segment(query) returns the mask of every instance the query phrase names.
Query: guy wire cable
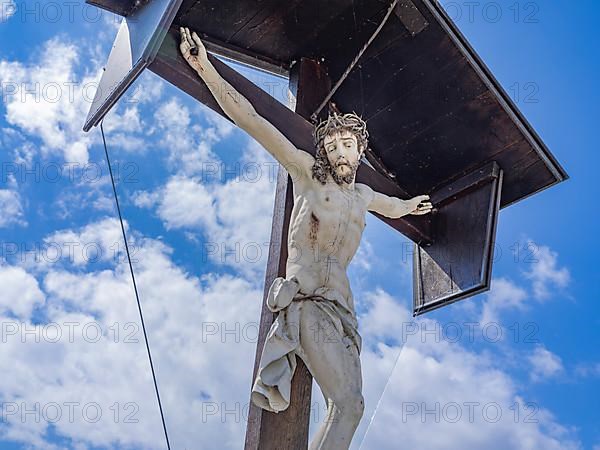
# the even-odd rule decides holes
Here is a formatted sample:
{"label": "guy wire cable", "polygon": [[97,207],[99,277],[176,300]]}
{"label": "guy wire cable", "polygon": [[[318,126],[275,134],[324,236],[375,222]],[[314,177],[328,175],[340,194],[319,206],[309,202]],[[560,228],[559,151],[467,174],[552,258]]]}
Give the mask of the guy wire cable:
{"label": "guy wire cable", "polygon": [[316,123],[319,114],[322,110],[332,98],[360,59],[364,53],[375,39],[387,22],[394,9],[398,3],[399,0],[394,0],[390,6],[383,20],[373,34],[359,52],[347,68],[338,81],[317,109],[311,116],[312,123]]}
{"label": "guy wire cable", "polygon": [[167,430],[166,423],[161,400],[156,376],[148,339],[139,295],[128,244],[121,211],[117,193],[115,181],[111,165],[105,137],[102,119],[100,126],[104,147],[106,160],[108,167],[111,180],[115,203],[117,208],[121,229],[132,281],[138,308],[141,323],[142,327],[147,354],[151,371],[162,423],[167,449],[171,450],[170,442]]}

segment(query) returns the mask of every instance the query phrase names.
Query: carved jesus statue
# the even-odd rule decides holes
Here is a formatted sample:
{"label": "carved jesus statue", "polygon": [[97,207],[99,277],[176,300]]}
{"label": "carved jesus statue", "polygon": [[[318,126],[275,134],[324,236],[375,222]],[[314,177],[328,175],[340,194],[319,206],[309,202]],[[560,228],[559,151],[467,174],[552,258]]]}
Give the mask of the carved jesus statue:
{"label": "carved jesus statue", "polygon": [[367,210],[392,218],[398,218],[410,214],[420,215],[429,213],[433,208],[428,196],[423,195],[407,200],[386,196],[354,180],[363,153],[367,147],[368,135],[365,122],[355,114],[334,114],[315,128],[316,156],[297,148],[271,123],[257,113],[252,104],[223,79],[208,59],[206,50],[198,35],[182,27],[180,50],[187,61],[205,82],[223,111],[240,127],[252,136],[292,175],[294,203],[289,227],[286,277],[274,279],[267,297],[267,307],[278,314],[271,328],[263,349],[258,374],[252,388],[252,400],[257,406],[273,412],[283,411],[289,406],[292,377],[296,368],[296,355],[302,359],[321,389],[328,405],[327,418],[310,444],[310,450],[347,450],[364,411],[360,357],[361,343],[352,294],[346,270],[358,248],[364,228]]}

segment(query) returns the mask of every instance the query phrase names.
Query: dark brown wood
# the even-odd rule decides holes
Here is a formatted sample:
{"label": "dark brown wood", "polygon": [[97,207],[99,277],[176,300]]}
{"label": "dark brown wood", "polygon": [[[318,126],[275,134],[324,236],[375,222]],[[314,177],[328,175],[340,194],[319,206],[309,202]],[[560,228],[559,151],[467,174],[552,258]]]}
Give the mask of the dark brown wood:
{"label": "dark brown wood", "polygon": [[[368,119],[371,149],[380,164],[377,169],[393,175],[393,181],[407,196],[430,193],[445,184],[492,160],[497,161],[504,171],[502,208],[565,179],[567,175],[507,94],[445,13],[439,2],[432,0],[402,0],[397,9],[332,99],[341,111],[354,111]],[[392,0],[292,0],[285,2],[274,0],[184,0],[175,19],[174,28],[187,25],[201,34],[214,50],[257,67],[283,74],[297,61],[304,57],[319,61],[326,66],[329,78],[337,80],[382,20]],[[107,8],[123,8],[130,0],[88,0]],[[168,80],[178,85],[183,78],[179,72],[163,68],[158,71]],[[428,226],[427,222],[415,222],[417,227]]]}
{"label": "dark brown wood", "polygon": [[455,201],[461,197],[468,194],[472,190],[477,188],[483,184],[491,182],[500,177],[500,170],[497,163],[493,162],[479,169],[478,169],[433,193],[430,200],[435,204],[437,209],[442,208],[447,204]]}
{"label": "dark brown wood", "polygon": [[400,0],[397,5],[394,12],[398,17],[406,28],[413,36],[423,31],[429,24],[427,21],[415,6],[413,2],[409,0]]}
{"label": "dark brown wood", "polygon": [[[245,444],[245,450],[306,450],[308,443],[308,435],[311,406],[312,377],[300,358],[292,381],[291,400],[288,409],[277,414],[268,412],[251,404]],[[287,249],[287,238],[291,211],[293,204],[293,191],[291,179],[285,170],[280,166],[277,184],[272,230],[265,283],[265,287],[255,362],[252,381],[256,376],[265,340],[275,316],[266,306],[266,295],[273,280],[278,276],[285,276],[285,266],[288,254]],[[321,100],[323,93],[327,92],[331,85],[330,81],[323,69],[317,62],[307,59],[302,59],[292,69],[290,80],[290,91],[295,99],[295,112],[304,117],[308,117]]]}
{"label": "dark brown wood", "polygon": [[[294,111],[308,121],[313,112],[327,95],[331,89],[331,81],[327,74],[325,66],[307,58],[301,58],[299,62],[295,64],[290,75],[290,91],[296,93],[295,98],[296,103]],[[319,119],[326,118],[327,114],[325,107]],[[311,87],[307,88],[304,84],[307,80],[311,80]]]}
{"label": "dark brown wood", "polygon": [[419,315],[447,305],[480,292],[489,290],[497,219],[499,208],[503,173],[497,163],[493,162],[432,193],[432,201],[437,207],[434,224],[435,243],[427,247],[415,245],[413,300],[414,314]]}
{"label": "dark brown wood", "polygon": [[[259,330],[252,381],[256,378],[262,350],[269,330],[276,316],[266,307],[266,298],[270,285],[276,277],[285,275],[285,264],[287,257],[287,248],[286,244],[291,210],[293,203],[292,186],[290,178],[286,171],[280,166],[278,174],[268,260],[267,264]],[[305,385],[297,383],[298,378],[303,380],[310,375],[304,365],[299,364],[293,382],[291,400],[292,404],[288,410],[278,414],[270,413],[259,408],[250,402],[244,450],[253,450],[274,449],[272,440],[268,443],[268,430],[271,430],[271,439],[288,436],[293,432],[290,427],[297,412],[302,412],[296,407],[303,404],[302,400],[306,398],[306,393],[299,388]],[[308,437],[294,435],[295,439],[307,440]],[[281,429],[281,433],[274,433],[273,429]],[[310,389],[307,396],[310,404]],[[304,432],[304,427],[300,431]]]}
{"label": "dark brown wood", "polygon": [[[275,125],[297,147],[314,155],[315,151],[313,132],[314,126],[302,116],[287,108],[264,91],[218,59],[209,54],[211,61],[224,78],[253,104],[258,113]],[[151,70],[222,115],[227,117],[218,105],[212,94],[197,74],[189,66],[178,51],[178,30],[171,30],[161,47],[156,58],[150,67]],[[431,224],[430,219],[425,217],[408,216],[400,219],[391,219],[377,216],[415,242],[425,244],[431,242],[432,238],[429,232]],[[368,185],[378,192],[405,199],[411,197],[398,184],[379,172],[363,163],[358,169],[357,181]],[[311,101],[317,100],[318,95],[311,94]]]}
{"label": "dark brown wood", "polygon": [[135,5],[135,0],[86,0],[86,3],[90,4],[94,6],[98,7],[122,16],[127,16],[133,9]]}

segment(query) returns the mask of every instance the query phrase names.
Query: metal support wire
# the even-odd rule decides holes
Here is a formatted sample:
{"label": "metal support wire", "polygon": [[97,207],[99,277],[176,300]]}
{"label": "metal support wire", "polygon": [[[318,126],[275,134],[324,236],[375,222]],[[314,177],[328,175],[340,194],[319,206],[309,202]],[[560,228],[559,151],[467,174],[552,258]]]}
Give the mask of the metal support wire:
{"label": "metal support wire", "polygon": [[311,120],[316,123],[319,114],[322,110],[332,98],[363,55],[368,48],[378,35],[386,23],[398,3],[399,0],[394,0],[390,6],[383,20],[370,38],[350,64],[330,92],[317,109],[311,116]]}
{"label": "metal support wire", "polygon": [[129,266],[131,277],[136,299],[142,327],[147,354],[151,371],[162,423],[167,449],[171,450],[170,442],[167,430],[166,423],[159,391],[156,375],[152,358],[147,334],[139,295],[131,258],[123,220],[117,193],[115,181],[111,165],[105,137],[102,120],[100,126],[104,147],[106,160],[108,167],[112,185],[113,192],[118,214]]}

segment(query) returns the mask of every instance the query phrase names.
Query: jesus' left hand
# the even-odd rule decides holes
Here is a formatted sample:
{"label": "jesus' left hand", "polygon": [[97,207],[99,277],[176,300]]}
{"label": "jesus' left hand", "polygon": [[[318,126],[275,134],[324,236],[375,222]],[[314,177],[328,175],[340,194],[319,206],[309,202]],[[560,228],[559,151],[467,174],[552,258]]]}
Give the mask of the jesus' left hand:
{"label": "jesus' left hand", "polygon": [[433,210],[433,206],[428,195],[422,195],[413,198],[407,201],[411,207],[411,213],[409,214],[416,215],[424,215],[429,213]]}

